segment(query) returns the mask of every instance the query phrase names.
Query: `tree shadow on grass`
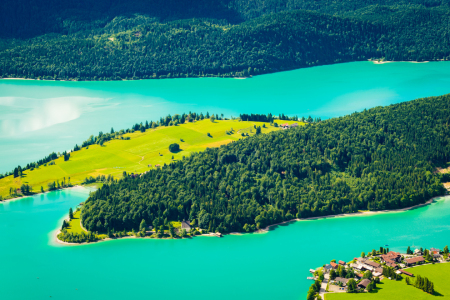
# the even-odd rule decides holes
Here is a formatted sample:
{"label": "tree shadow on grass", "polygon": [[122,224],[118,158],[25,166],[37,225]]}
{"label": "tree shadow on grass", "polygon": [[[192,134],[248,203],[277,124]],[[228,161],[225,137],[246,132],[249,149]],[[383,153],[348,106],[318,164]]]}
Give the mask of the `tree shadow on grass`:
{"label": "tree shadow on grass", "polygon": [[170,151],[169,149],[170,153],[176,154],[183,151],[183,149],[180,149],[176,151]]}
{"label": "tree shadow on grass", "polygon": [[443,297],[444,295],[440,293],[435,290],[433,295],[436,296],[438,296]]}
{"label": "tree shadow on grass", "polygon": [[[376,288],[374,289],[369,293],[373,294],[371,293],[377,293],[381,290],[383,289],[379,287]],[[376,285],[378,286],[378,284]]]}

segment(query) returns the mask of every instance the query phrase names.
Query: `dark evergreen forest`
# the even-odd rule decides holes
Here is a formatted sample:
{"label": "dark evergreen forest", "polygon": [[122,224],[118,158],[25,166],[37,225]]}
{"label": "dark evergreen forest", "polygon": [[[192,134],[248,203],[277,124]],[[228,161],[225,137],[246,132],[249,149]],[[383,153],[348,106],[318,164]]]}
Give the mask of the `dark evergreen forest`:
{"label": "dark evergreen forest", "polygon": [[83,226],[90,231],[109,232],[134,229],[138,231],[142,220],[156,227],[173,220],[190,220],[200,227],[213,232],[253,231],[286,220],[355,212],[359,210],[376,210],[402,208],[426,202],[430,198],[445,193],[440,175],[435,173],[435,167],[448,162],[450,153],[450,94],[445,96],[426,98],[385,107],[378,107],[358,113],[281,131],[257,135],[186,157],[182,160],[147,173],[140,177],[126,176],[121,180],[106,184],[87,198],[82,211]]}
{"label": "dark evergreen forest", "polygon": [[129,1],[107,0],[56,1],[6,0],[0,2],[0,77],[20,77],[40,79],[107,80],[218,76],[248,76],[305,67],[344,62],[374,59],[417,61],[450,59],[450,10],[448,2],[431,0],[399,1],[389,0],[369,1],[253,0],[168,0],[133,0]]}

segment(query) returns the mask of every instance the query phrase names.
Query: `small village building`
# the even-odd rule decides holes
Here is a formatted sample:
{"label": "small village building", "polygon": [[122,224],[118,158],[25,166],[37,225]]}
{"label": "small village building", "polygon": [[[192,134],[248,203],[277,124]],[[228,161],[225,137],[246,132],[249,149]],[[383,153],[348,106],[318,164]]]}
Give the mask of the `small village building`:
{"label": "small village building", "polygon": [[420,249],[415,249],[414,252],[415,255],[422,255],[422,251],[421,253]]}
{"label": "small village building", "polygon": [[344,285],[342,286],[346,286],[348,282],[350,279],[340,277],[336,277],[335,280],[336,282],[340,282]]}
{"label": "small village building", "polygon": [[400,253],[391,251],[386,254],[381,256],[382,261],[388,262],[389,261],[395,262],[399,262],[401,261],[401,257]]}
{"label": "small village building", "polygon": [[440,259],[441,258],[441,254],[435,253],[433,255],[434,260],[435,259]]}
{"label": "small village building", "polygon": [[430,248],[430,250],[432,253],[436,253],[435,252],[439,253],[442,251],[440,249],[434,248]]}
{"label": "small village building", "polygon": [[392,268],[393,268],[397,269],[398,267],[399,266],[395,263],[391,261],[392,262],[386,262],[386,265]]}
{"label": "small village building", "polygon": [[182,221],[181,224],[181,230],[184,229],[188,232],[191,230],[190,221]]}
{"label": "small village building", "polygon": [[334,263],[335,262],[330,262],[330,266],[331,265],[333,269],[337,269],[338,268],[338,264]]}
{"label": "small village building", "polygon": [[366,289],[368,285],[369,285],[371,281],[369,279],[365,279],[361,281],[357,286],[358,287],[364,289]]}
{"label": "small village building", "polygon": [[290,125],[290,128],[298,127],[299,126],[298,123],[294,123]]}
{"label": "small village building", "polygon": [[381,264],[368,260],[364,263],[367,265],[373,268],[374,269],[378,268],[382,265]]}
{"label": "small village building", "polygon": [[341,265],[345,266],[346,264],[346,262],[341,260],[340,260],[337,262]]}
{"label": "small village building", "polygon": [[327,264],[323,267],[325,272],[329,272],[332,268],[333,267],[329,264]]}
{"label": "small village building", "polygon": [[399,272],[408,276],[413,277],[415,276],[411,273],[407,272],[402,269],[401,269],[397,271],[399,271]]}
{"label": "small village building", "polygon": [[376,268],[373,273],[373,276],[378,277],[382,275],[383,271],[383,269],[381,268]]}
{"label": "small village building", "polygon": [[425,261],[423,257],[422,256],[419,256],[411,258],[405,260],[407,266],[423,263]]}

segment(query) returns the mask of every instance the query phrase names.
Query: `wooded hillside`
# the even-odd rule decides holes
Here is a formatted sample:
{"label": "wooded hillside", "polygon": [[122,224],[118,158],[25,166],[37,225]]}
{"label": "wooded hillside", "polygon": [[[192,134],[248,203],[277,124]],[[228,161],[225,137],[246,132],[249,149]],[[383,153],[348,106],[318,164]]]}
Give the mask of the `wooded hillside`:
{"label": "wooded hillside", "polygon": [[139,178],[126,177],[117,182],[105,185],[89,197],[85,203],[82,214],[83,225],[87,230],[105,232],[109,230],[138,229],[143,219],[149,224],[156,226],[162,225],[165,221],[189,219],[205,229],[222,232],[251,231],[286,220],[360,211],[401,208],[423,203],[433,197],[445,193],[438,174],[434,172],[436,166],[448,161],[450,153],[450,94],[439,97],[426,98],[385,107],[378,107],[351,115],[291,129],[247,138],[191,156],[158,170],[153,170]]}
{"label": "wooded hillside", "polygon": [[228,2],[220,1],[151,1],[135,0],[128,2],[106,1],[56,2],[48,0],[49,6],[42,7],[44,2],[31,5],[17,6],[16,2],[2,1],[0,7],[0,43],[0,77],[84,80],[108,80],[216,76],[247,76],[318,65],[375,59],[414,61],[450,59],[450,9],[447,3],[428,1],[399,2],[386,0],[379,3],[388,5],[368,5],[363,1],[263,1],[237,0]]}

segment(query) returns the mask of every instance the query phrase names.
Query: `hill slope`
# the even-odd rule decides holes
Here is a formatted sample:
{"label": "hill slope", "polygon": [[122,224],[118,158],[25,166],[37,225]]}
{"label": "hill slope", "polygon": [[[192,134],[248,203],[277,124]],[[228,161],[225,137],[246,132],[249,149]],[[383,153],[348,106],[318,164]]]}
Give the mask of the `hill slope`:
{"label": "hill slope", "polygon": [[33,38],[0,40],[0,76],[50,79],[99,80],[140,79],[209,76],[247,76],[325,64],[383,58],[390,60],[420,61],[450,59],[450,30],[448,26],[450,11],[447,6],[429,8],[417,6],[368,6],[336,15],[326,14],[319,11],[296,10],[266,15],[234,25],[223,19],[194,19],[163,22],[149,14],[124,14],[98,21],[80,19],[64,21],[66,27]]}
{"label": "hill slope", "polygon": [[[216,120],[213,124],[208,119],[192,123],[188,123],[177,126],[160,127],[142,132],[138,131],[121,135],[122,139],[117,138],[107,142],[102,145],[94,144],[71,153],[68,161],[64,161],[63,155],[50,163],[24,171],[22,177],[16,177],[10,175],[0,179],[0,197],[15,197],[9,193],[11,188],[15,191],[25,184],[31,186],[33,192],[40,192],[41,186],[45,190],[49,189],[49,184],[62,185],[69,182],[74,185],[83,183],[86,178],[108,177],[121,178],[124,171],[128,173],[142,173],[154,168],[158,164],[162,165],[171,163],[195,152],[202,152],[207,148],[217,147],[242,138],[241,134],[245,133],[251,135],[255,134],[254,124],[262,127],[264,123],[266,128],[261,128],[261,132],[265,133],[280,129],[272,126],[268,123],[256,122],[247,122]],[[171,143],[176,143],[180,145],[181,151],[172,154],[168,148]],[[281,121],[285,123],[293,123],[293,121]]]}

